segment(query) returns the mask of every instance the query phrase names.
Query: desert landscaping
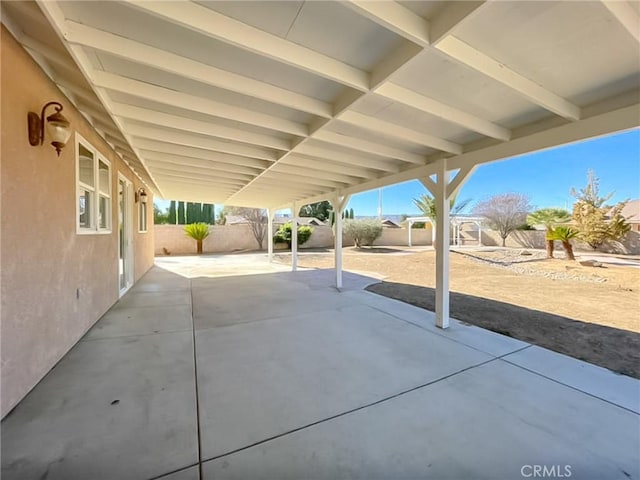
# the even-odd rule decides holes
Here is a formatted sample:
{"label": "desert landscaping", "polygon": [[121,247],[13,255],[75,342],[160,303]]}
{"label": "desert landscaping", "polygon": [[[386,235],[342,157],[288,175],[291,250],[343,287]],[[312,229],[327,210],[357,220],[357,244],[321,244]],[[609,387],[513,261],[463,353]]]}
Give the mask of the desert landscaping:
{"label": "desert landscaping", "polygon": [[[583,266],[580,262],[591,255],[580,251],[577,261],[564,260],[562,252],[556,252],[556,259],[546,259],[543,250],[487,248],[453,250],[450,258],[451,304],[451,317],[596,364],[640,379],[640,259],[633,257],[599,256],[602,266]],[[423,249],[419,251],[401,247],[384,248],[344,248],[344,268],[348,271],[376,276],[383,281],[368,287],[369,291],[434,311],[435,265],[435,251]],[[299,266],[309,268],[333,268],[332,251],[300,254]],[[287,263],[291,258],[287,255],[277,255],[277,261]]]}

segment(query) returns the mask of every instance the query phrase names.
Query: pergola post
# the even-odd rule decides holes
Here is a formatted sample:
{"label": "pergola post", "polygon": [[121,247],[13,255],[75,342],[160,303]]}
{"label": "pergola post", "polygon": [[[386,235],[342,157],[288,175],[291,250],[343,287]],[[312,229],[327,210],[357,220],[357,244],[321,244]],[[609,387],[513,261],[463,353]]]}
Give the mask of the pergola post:
{"label": "pergola post", "polygon": [[297,271],[298,261],[298,217],[297,204],[298,203],[294,202],[291,207],[292,217],[291,250],[292,262],[291,263],[292,267],[292,271]]}
{"label": "pergola post", "polygon": [[342,236],[342,214],[350,197],[349,195],[338,195],[331,200],[334,212],[335,229],[334,232],[334,262],[336,278],[336,288],[341,289],[343,284],[342,279],[342,251],[343,247]]}
{"label": "pergola post", "polygon": [[273,235],[274,237],[273,228],[273,218],[275,214],[275,209],[271,208],[266,209],[267,217],[267,225],[268,229],[267,233],[268,239],[268,261],[272,263],[273,257],[274,246]]}
{"label": "pergola post", "polygon": [[436,326],[443,328],[449,328],[449,264],[451,219],[450,218],[450,199],[455,195],[465,181],[475,169],[475,167],[460,169],[452,181],[450,183],[446,159],[440,159],[435,163],[436,169],[436,181],[429,177],[419,179],[434,197],[436,206],[436,223],[431,228],[435,227],[436,273]]}
{"label": "pergola post", "polygon": [[412,247],[412,227],[413,223],[412,221],[408,221],[408,246],[411,247]]}

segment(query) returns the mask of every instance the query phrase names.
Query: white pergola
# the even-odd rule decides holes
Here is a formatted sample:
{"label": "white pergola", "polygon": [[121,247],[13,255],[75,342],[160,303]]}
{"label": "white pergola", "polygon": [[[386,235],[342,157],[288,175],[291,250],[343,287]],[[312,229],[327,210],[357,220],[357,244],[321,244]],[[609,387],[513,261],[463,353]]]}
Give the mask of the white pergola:
{"label": "white pergola", "polygon": [[[482,242],[481,234],[482,230],[482,223],[484,219],[481,217],[476,217],[465,215],[452,215],[450,218],[450,223],[454,228],[453,234],[454,238],[454,245],[460,246],[461,232],[461,226],[466,223],[471,223],[475,224],[478,230],[478,245],[481,246]],[[419,217],[409,217],[406,219],[408,228],[408,246],[412,247],[412,227],[414,223],[419,222],[430,223],[432,230],[432,244],[434,244],[435,236],[434,222],[430,217],[423,216]]]}
{"label": "white pergola", "polygon": [[[328,198],[336,211],[336,285],[341,286],[341,212],[352,194],[418,178],[437,199],[438,225],[449,225],[449,200],[478,165],[637,127],[639,122],[640,5],[636,2],[500,2],[394,1],[179,2],[121,1],[66,2],[54,1],[2,2],[2,21],[76,106],[157,195],[164,198],[268,208],[270,236],[274,211],[291,207],[294,218],[300,205]],[[449,228],[437,228],[437,325],[447,327],[449,318],[448,279]],[[294,238],[293,269],[297,264]]]}

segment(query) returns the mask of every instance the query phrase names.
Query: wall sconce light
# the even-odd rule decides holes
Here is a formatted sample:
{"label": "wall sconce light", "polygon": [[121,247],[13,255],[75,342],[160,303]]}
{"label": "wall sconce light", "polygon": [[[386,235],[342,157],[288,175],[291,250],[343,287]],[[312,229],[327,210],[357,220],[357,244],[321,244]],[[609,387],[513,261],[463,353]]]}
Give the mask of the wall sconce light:
{"label": "wall sconce light", "polygon": [[34,112],[28,112],[28,121],[29,143],[33,146],[41,145],[44,143],[45,131],[45,112],[48,106],[54,105],[56,112],[46,117],[47,129],[52,140],[51,144],[56,150],[59,157],[61,150],[65,146],[71,134],[70,123],[60,112],[63,110],[63,106],[57,102],[48,102],[42,109],[40,116]]}
{"label": "wall sconce light", "polygon": [[135,193],[135,201],[136,203],[140,202],[146,205],[147,201],[147,194],[144,188],[140,187]]}

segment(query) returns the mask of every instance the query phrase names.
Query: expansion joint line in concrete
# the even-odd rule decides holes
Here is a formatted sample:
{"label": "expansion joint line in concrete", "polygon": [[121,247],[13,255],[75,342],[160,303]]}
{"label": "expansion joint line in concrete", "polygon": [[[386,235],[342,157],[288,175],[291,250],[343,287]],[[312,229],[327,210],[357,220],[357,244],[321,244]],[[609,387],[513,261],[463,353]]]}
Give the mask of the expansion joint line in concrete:
{"label": "expansion joint line in concrete", "polygon": [[195,322],[193,308],[193,295],[192,282],[190,278],[189,283],[189,288],[191,304],[190,303],[191,311],[191,322],[192,332],[193,350],[194,376],[196,411],[197,444],[198,466],[198,470],[199,480],[203,480],[202,463],[202,449],[201,432],[200,409],[200,405],[198,381],[197,349],[196,344]]}
{"label": "expansion joint line in concrete", "polygon": [[450,374],[411,388],[381,399],[337,414],[293,429],[256,442],[246,446],[202,460],[203,463],[216,460],[227,456],[232,455],[286,436],[318,425],[326,422],[346,416],[351,414],[386,402],[429,386],[450,378],[464,372],[490,363],[499,359],[498,357],[487,360],[483,362],[466,367]]}

